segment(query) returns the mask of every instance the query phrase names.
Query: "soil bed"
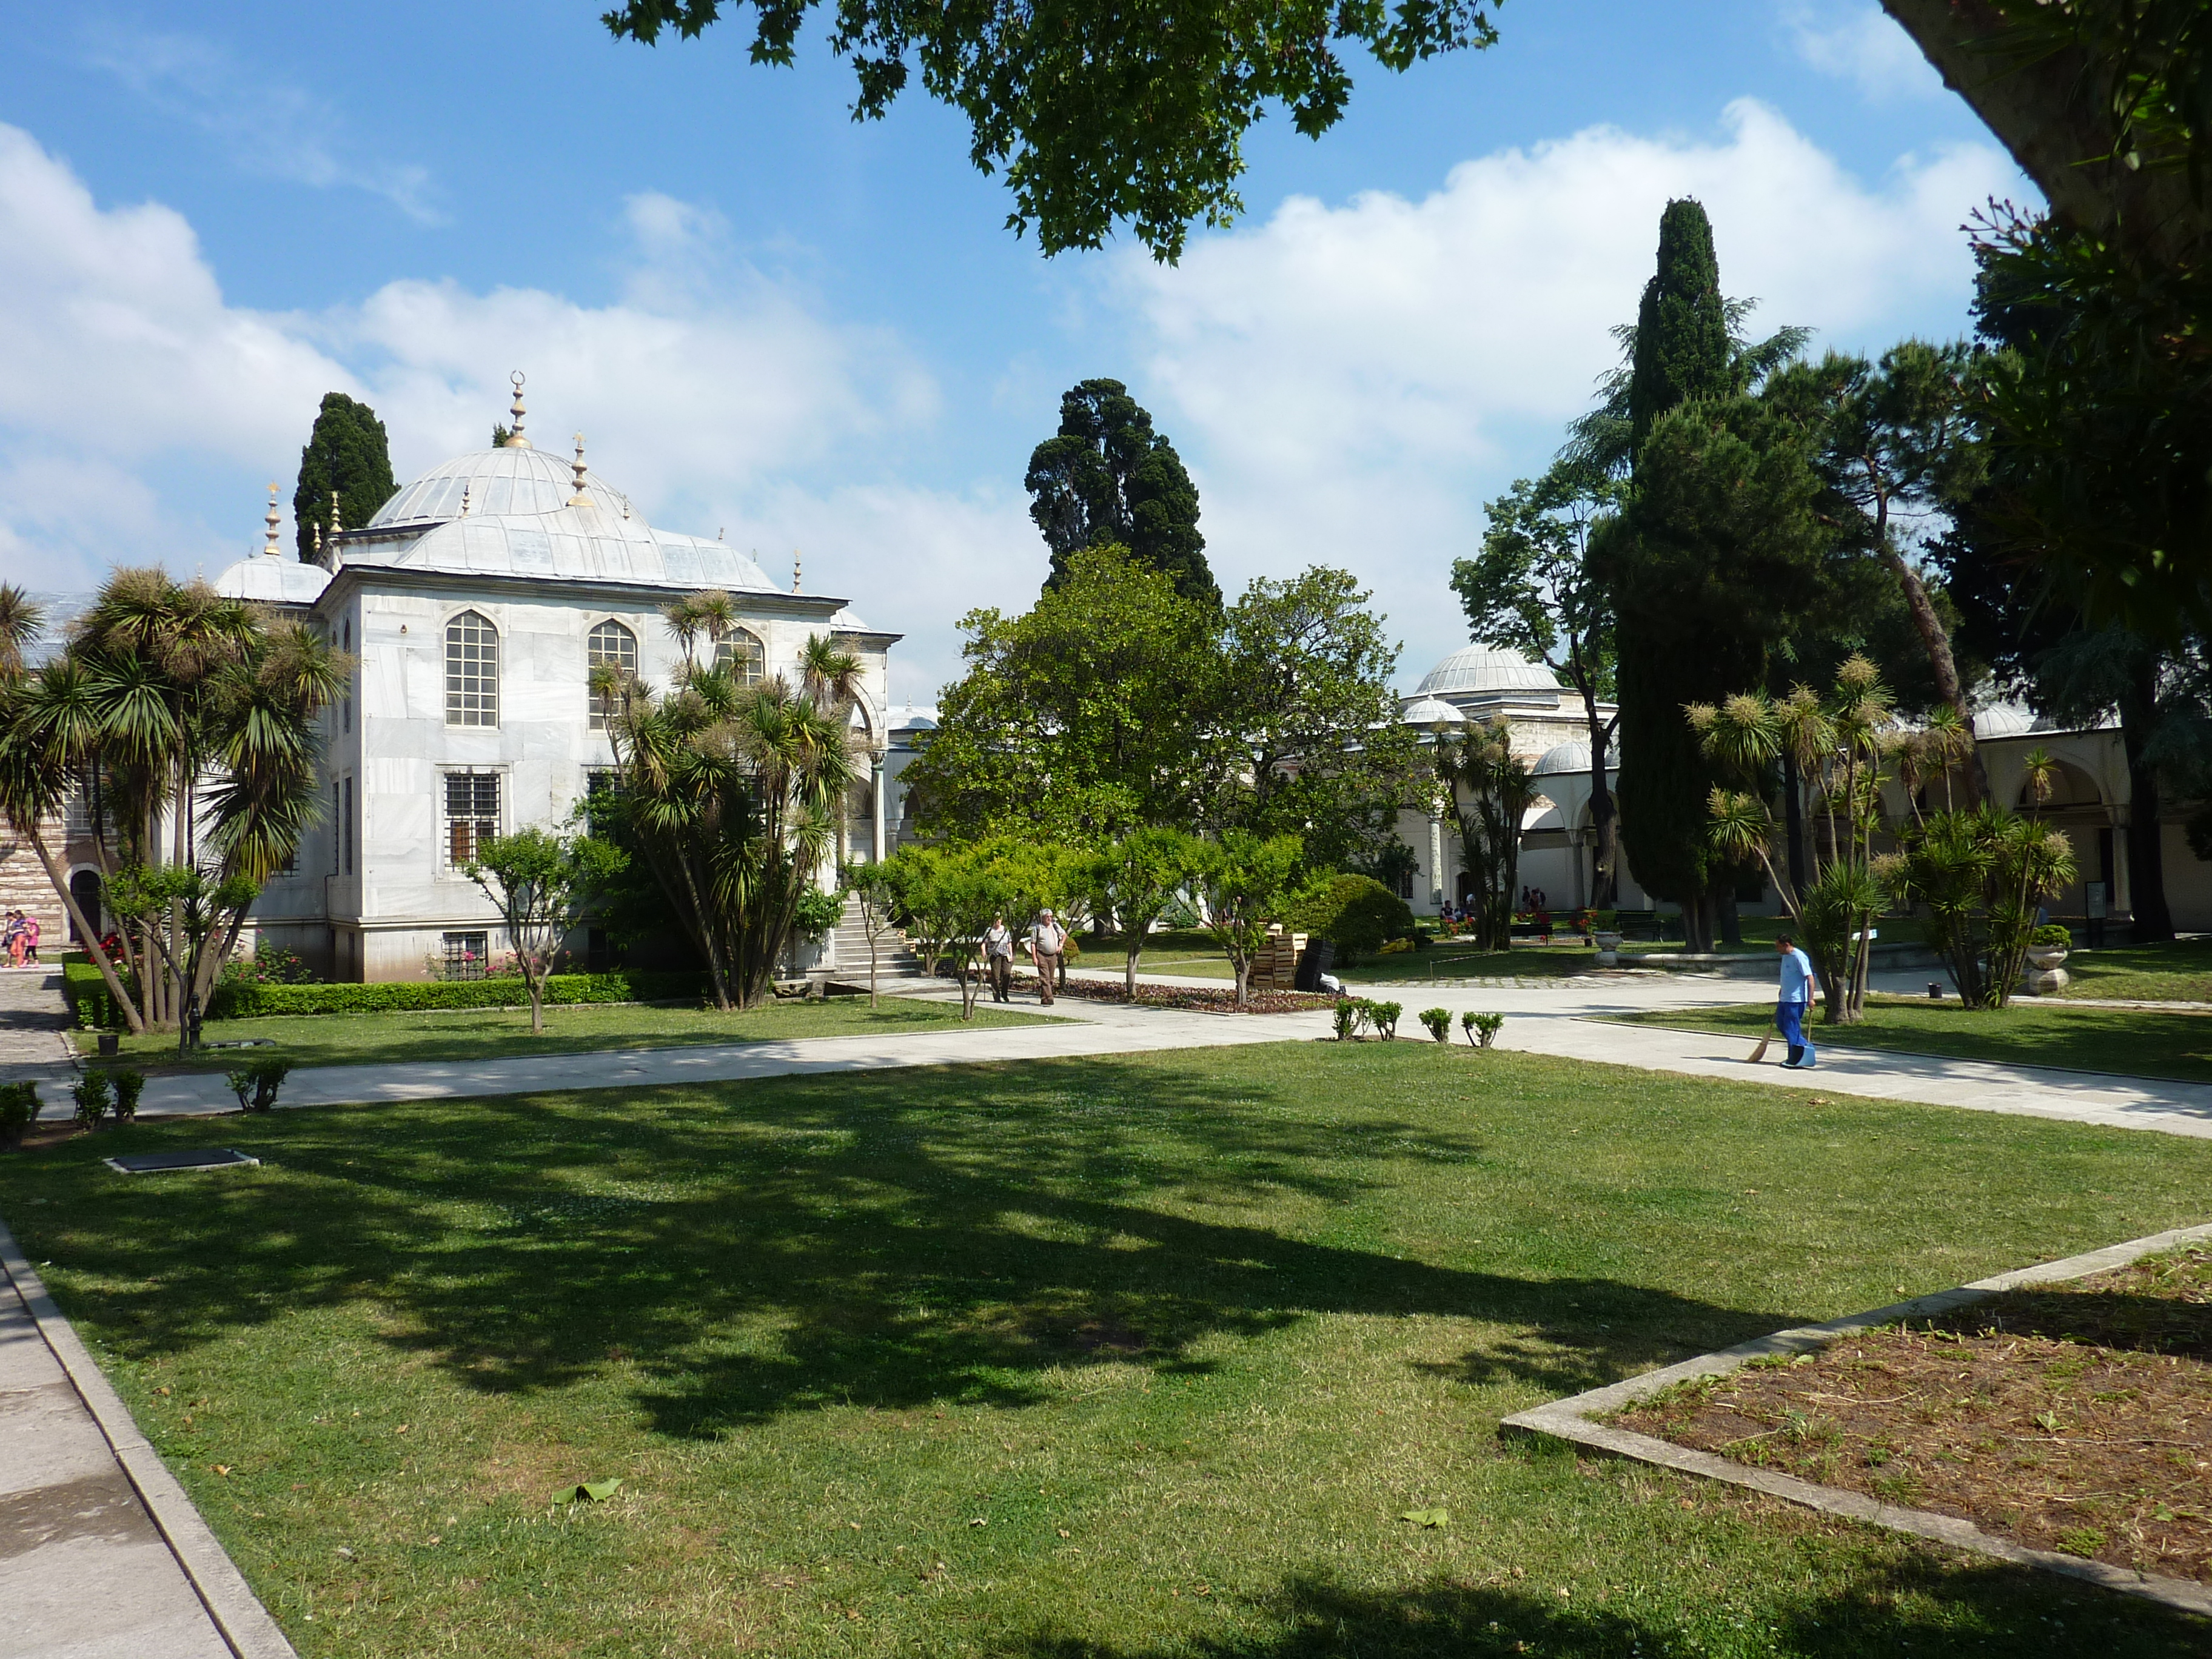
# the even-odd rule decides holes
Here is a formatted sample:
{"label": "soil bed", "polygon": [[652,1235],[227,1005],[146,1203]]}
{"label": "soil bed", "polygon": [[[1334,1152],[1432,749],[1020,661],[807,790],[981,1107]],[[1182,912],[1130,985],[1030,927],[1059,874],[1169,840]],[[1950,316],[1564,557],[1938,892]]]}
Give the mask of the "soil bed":
{"label": "soil bed", "polygon": [[1623,1428],[1907,1507],[1968,1519],[1991,1534],[2165,1577],[2212,1582],[2212,1247],[2198,1245],[2079,1281],[1998,1294],[1931,1322],[1870,1330],[1842,1339],[1818,1355],[1758,1362],[1723,1376],[1699,1379],[1641,1403],[1616,1419]]}
{"label": "soil bed", "polygon": [[[1322,994],[1254,990],[1243,1009],[1236,1006],[1232,986],[1219,990],[1139,983],[1133,1000],[1119,982],[1072,977],[1055,994],[1110,1003],[1218,1013],[1282,1013],[1334,1007],[1337,999]],[[1014,988],[1035,994],[1034,975],[1025,981],[1019,975],[1014,980]]]}

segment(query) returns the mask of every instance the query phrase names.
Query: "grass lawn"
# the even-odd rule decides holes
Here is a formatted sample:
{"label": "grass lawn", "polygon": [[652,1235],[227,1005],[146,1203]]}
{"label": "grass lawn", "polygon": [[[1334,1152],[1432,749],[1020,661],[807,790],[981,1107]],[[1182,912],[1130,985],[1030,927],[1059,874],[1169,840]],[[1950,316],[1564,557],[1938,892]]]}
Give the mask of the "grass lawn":
{"label": "grass lawn", "polygon": [[2070,951],[2064,966],[2075,979],[2063,994],[2072,996],[2154,1000],[2212,1001],[2212,939],[2197,939],[2141,945]]}
{"label": "grass lawn", "polygon": [[[1422,982],[1429,980],[1483,977],[1552,977],[1590,970],[1595,965],[1595,951],[1577,945],[1542,947],[1531,943],[1506,952],[1480,952],[1468,945],[1441,940],[1425,951],[1364,958],[1350,967],[1334,966],[1329,970],[1348,983],[1366,984]],[[1225,956],[1203,933],[1164,933],[1148,936],[1139,958],[1139,972],[1229,980],[1233,976]],[[1102,940],[1084,939],[1078,964],[1083,970],[1119,973],[1126,963],[1126,945],[1119,936],[1109,935]]]}
{"label": "grass lawn", "polygon": [[[1942,1553],[1686,1478],[1501,1445],[1497,1419],[1528,1404],[1753,1334],[2205,1217],[2212,1143],[1718,1083],[1421,1042],[1268,1048],[280,1115],[112,1131],[0,1163],[0,1208],[162,1453],[305,1656],[987,1655],[1045,1659],[1313,1659],[1344,1656],[2176,1656],[2205,1651],[2206,1624],[2063,1581]],[[214,1139],[264,1158],[258,1170],[132,1180],[106,1171],[102,1155]],[[601,1504],[554,1504],[562,1486],[620,1478]],[[1434,1529],[1398,1517],[1431,1505],[1450,1512]]]}
{"label": "grass lawn", "polygon": [[[708,1009],[638,1005],[575,1005],[546,1009],[544,1034],[532,1036],[527,1007],[245,1018],[208,1023],[203,1035],[210,1042],[267,1038],[276,1048],[205,1050],[180,1063],[174,1033],[121,1036],[121,1055],[146,1070],[225,1071],[246,1059],[277,1054],[301,1066],[497,1058],[507,1056],[914,1031],[959,1024],[958,1006],[887,996],[872,1010],[865,997],[780,1002],[756,1010],[724,1014]],[[990,1006],[986,1000],[975,1011],[978,1024],[1026,1024],[1042,1016]],[[70,1034],[81,1053],[94,1051],[97,1034],[76,1030]]]}
{"label": "grass lawn", "polygon": [[[1815,1044],[1887,1049],[2014,1064],[2049,1066],[2194,1082],[2212,1082],[2212,1016],[2182,1012],[2021,1005],[1999,1012],[1964,1010],[1960,1006],[1875,995],[1869,998],[1863,1024],[1834,1027],[1818,1023],[1817,1012],[1807,1028]],[[1771,1001],[1713,1008],[1670,1010],[1616,1017],[1620,1022],[1742,1035],[1750,1041],[1771,1029],[1774,1004]]]}

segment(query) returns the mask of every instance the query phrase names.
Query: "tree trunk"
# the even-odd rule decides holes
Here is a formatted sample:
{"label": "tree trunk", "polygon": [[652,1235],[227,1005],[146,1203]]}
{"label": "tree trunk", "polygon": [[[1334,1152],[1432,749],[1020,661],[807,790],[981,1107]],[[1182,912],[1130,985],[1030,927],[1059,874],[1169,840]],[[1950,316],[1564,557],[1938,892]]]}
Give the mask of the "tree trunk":
{"label": "tree trunk", "polygon": [[1618,716],[1605,722],[1596,719],[1594,698],[1584,694],[1586,725],[1590,737],[1591,767],[1590,808],[1594,842],[1591,909],[1616,908],[1619,902],[1619,852],[1618,811],[1607,776],[1611,736],[1618,726]]}
{"label": "tree trunk", "polygon": [[2173,939],[2175,932],[2164,886],[2160,791],[2156,769],[2143,758],[2154,715],[2156,660],[2154,657],[2148,667],[2132,677],[2134,683],[2120,706],[2123,742],[2129,770],[2130,800],[2126,836],[2132,915],[2131,939],[2135,944]]}
{"label": "tree trunk", "polygon": [[1720,941],[1733,947],[1743,945],[1739,913],[1739,902],[1732,879],[1716,891],[1716,913]]}
{"label": "tree trunk", "polygon": [[[1929,661],[1940,699],[1954,712],[1970,735],[1972,730],[1972,715],[1965,698],[1948,635],[1917,572],[1886,539],[1881,554],[1899,580],[1911,620]],[[1967,751],[1973,797],[1968,805],[1987,798],[1990,791],[1985,766],[1977,747],[1970,745]]]}
{"label": "tree trunk", "polygon": [[147,1025],[133,1005],[68,884],[41,833],[33,825],[27,832],[27,838],[66,910],[89,944],[88,955],[99,970],[108,992],[133,1035],[143,1035]]}
{"label": "tree trunk", "polygon": [[2168,265],[2202,245],[2207,232],[2207,213],[2191,197],[2189,171],[2183,168],[2130,168],[2116,154],[2119,136],[2112,118],[2109,70],[2074,46],[2027,62],[2005,48],[2016,32],[1989,0],[1881,0],[1884,9],[1911,36],[1951,89],[1960,94],[2042,191],[2059,219]]}
{"label": "tree trunk", "polygon": [[526,982],[530,999],[532,1035],[544,1034],[543,1012],[544,975],[540,973],[526,972]]}
{"label": "tree trunk", "polygon": [[1795,754],[1785,750],[1783,758],[1783,774],[1785,811],[1786,863],[1791,892],[1802,896],[1808,882],[1802,782],[1799,775]]}
{"label": "tree trunk", "polygon": [[1127,951],[1125,972],[1125,993],[1133,1004],[1136,999],[1137,976],[1141,947],[1141,934],[1132,933],[1133,941]]}

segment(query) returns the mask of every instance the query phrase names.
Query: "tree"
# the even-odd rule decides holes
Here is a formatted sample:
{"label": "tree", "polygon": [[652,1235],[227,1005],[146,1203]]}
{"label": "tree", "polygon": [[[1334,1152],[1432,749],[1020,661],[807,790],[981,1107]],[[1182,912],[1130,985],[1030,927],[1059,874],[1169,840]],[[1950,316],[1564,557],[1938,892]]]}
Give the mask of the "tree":
{"label": "tree", "polygon": [[1268,922],[1279,919],[1292,895],[1304,853],[1295,836],[1263,836],[1232,829],[1208,846],[1199,882],[1206,929],[1228,957],[1234,977],[1236,1006],[1243,1007],[1249,1001],[1249,975],[1255,958],[1267,943]]}
{"label": "tree", "polygon": [[1334,866],[1377,857],[1393,837],[1395,813],[1413,788],[1419,767],[1418,735],[1398,721],[1398,699],[1391,684],[1399,653],[1366,605],[1370,597],[1347,571],[1316,566],[1289,580],[1255,579],[1222,621],[1218,670],[1192,688],[1206,696],[1212,774],[1204,821],[1209,828],[1239,828],[1261,835],[1297,834],[1316,865]]}
{"label": "tree", "polygon": [[982,935],[994,916],[1024,915],[1024,891],[1007,856],[1013,845],[1003,839],[961,846],[902,848],[884,864],[902,904],[924,937],[929,963],[948,963],[960,986],[963,1020],[973,1020],[980,981],[977,961]]}
{"label": "tree", "polygon": [[2075,856],[2065,835],[1986,802],[1977,810],[1941,811],[1902,831],[1899,853],[1876,861],[1877,872],[1900,902],[1927,905],[1933,941],[1967,1008],[2007,1007],[2037,923],[2037,901],[2069,885],[2075,875]]}
{"label": "tree", "polygon": [[530,995],[532,1034],[543,1034],[543,992],[559,951],[610,879],[628,862],[616,847],[587,836],[563,836],[532,825],[509,834],[485,838],[476,858],[463,866],[463,873],[485,893],[500,913]]}
{"label": "tree", "polygon": [[842,886],[856,902],[860,927],[869,951],[869,990],[871,1008],[878,1006],[878,977],[881,945],[898,930],[899,896],[896,879],[889,866],[881,860],[848,867],[842,874]]}
{"label": "tree", "polygon": [[1117,547],[1095,547],[1072,555],[1066,578],[1019,617],[982,609],[964,617],[966,675],[941,695],[939,731],[904,775],[925,832],[974,841],[1008,829],[1050,842],[1079,845],[1142,824],[1195,823],[1205,763],[1203,719],[1219,676],[1212,617],[1177,592],[1171,580]]}
{"label": "tree", "polygon": [[1658,417],[1686,401],[1717,398],[1738,390],[1728,303],[1722,294],[1710,222],[1700,204],[1686,198],[1667,203],[1660,223],[1656,269],[1643,292],[1631,348],[1631,371],[1626,390],[1630,465],[1633,471]]}
{"label": "tree", "polygon": [[1456,737],[1445,731],[1437,735],[1433,762],[1443,802],[1454,819],[1463,871],[1475,879],[1474,935],[1479,950],[1510,950],[1520,838],[1527,811],[1537,793],[1528,765],[1513,752],[1509,722],[1499,717],[1464,726]]}
{"label": "tree", "polygon": [[1509,494],[1486,505],[1487,523],[1480,558],[1455,560],[1450,582],[1466,610],[1471,639],[1541,661],[1570,683],[1582,700],[1590,754],[1591,813],[1595,840],[1593,906],[1609,907],[1617,902],[1619,842],[1617,811],[1608,780],[1610,750],[1620,714],[1601,717],[1597,704],[1614,699],[1614,620],[1609,596],[1590,566],[1590,540],[1598,526],[1616,513],[1625,490],[1620,482],[1590,460],[1571,452],[1558,459],[1540,481],[1517,480]]}
{"label": "tree", "polygon": [[1170,575],[1182,597],[1215,608],[1222,597],[1203,556],[1197,491],[1175,449],[1118,380],[1096,379],[1082,381],[1063,396],[1059,433],[1033,451],[1024,483],[1033,499],[1031,514],[1052,552],[1048,588],[1066,580],[1070,557],[1082,549],[1109,544],[1122,546],[1139,562]]}
{"label": "tree", "polygon": [[366,524],[396,491],[385,427],[372,408],[339,392],[326,393],[301,456],[293,504],[298,556],[304,561],[313,558],[318,528],[326,530],[332,519],[332,495],[337,495],[337,520],[342,528],[356,528]]}
{"label": "tree", "polygon": [[1092,903],[1099,913],[1110,915],[1122,934],[1126,948],[1125,992],[1133,1002],[1142,943],[1152,927],[1200,878],[1206,867],[1206,844],[1178,830],[1163,827],[1142,827],[1129,831],[1093,852],[1088,864]]}
{"label": "tree", "polygon": [[830,677],[793,688],[781,675],[746,685],[733,663],[696,658],[699,618],[730,611],[728,595],[709,592],[668,606],[670,629],[684,645],[687,659],[665,696],[605,665],[594,671],[591,690],[606,706],[617,784],[602,810],[621,820],[620,842],[650,867],[708,969],[717,1007],[754,1006],[767,994],[776,963],[799,927],[802,908],[835,845],[837,823],[856,777],[848,673],[839,665]]}

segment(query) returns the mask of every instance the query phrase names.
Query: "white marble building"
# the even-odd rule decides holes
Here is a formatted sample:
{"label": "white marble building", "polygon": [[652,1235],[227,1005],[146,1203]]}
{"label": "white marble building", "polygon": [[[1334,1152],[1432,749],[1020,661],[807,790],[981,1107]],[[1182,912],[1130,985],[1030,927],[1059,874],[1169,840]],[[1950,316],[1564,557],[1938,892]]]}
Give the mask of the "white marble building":
{"label": "white marble building", "polygon": [[613,755],[586,683],[594,663],[612,660],[665,688],[683,657],[660,607],[687,592],[720,588],[736,601],[739,623],[709,647],[751,678],[796,672],[808,636],[827,631],[864,664],[863,696],[856,715],[874,765],[852,803],[846,841],[853,858],[873,857],[883,834],[878,815],[889,647],[901,636],[870,629],[836,597],[780,590],[750,557],[717,541],[659,529],[586,465],[532,447],[519,434],[504,447],[454,457],[404,486],[363,527],[323,538],[319,564],[292,560],[278,549],[274,502],[267,547],[222,573],[220,591],[308,618],[358,664],[349,695],[330,714],[325,811],[290,872],[272,879],[252,914],[258,938],[295,949],[338,981],[424,978],[461,955],[504,949],[493,908],[461,872],[483,836],[565,822]]}

